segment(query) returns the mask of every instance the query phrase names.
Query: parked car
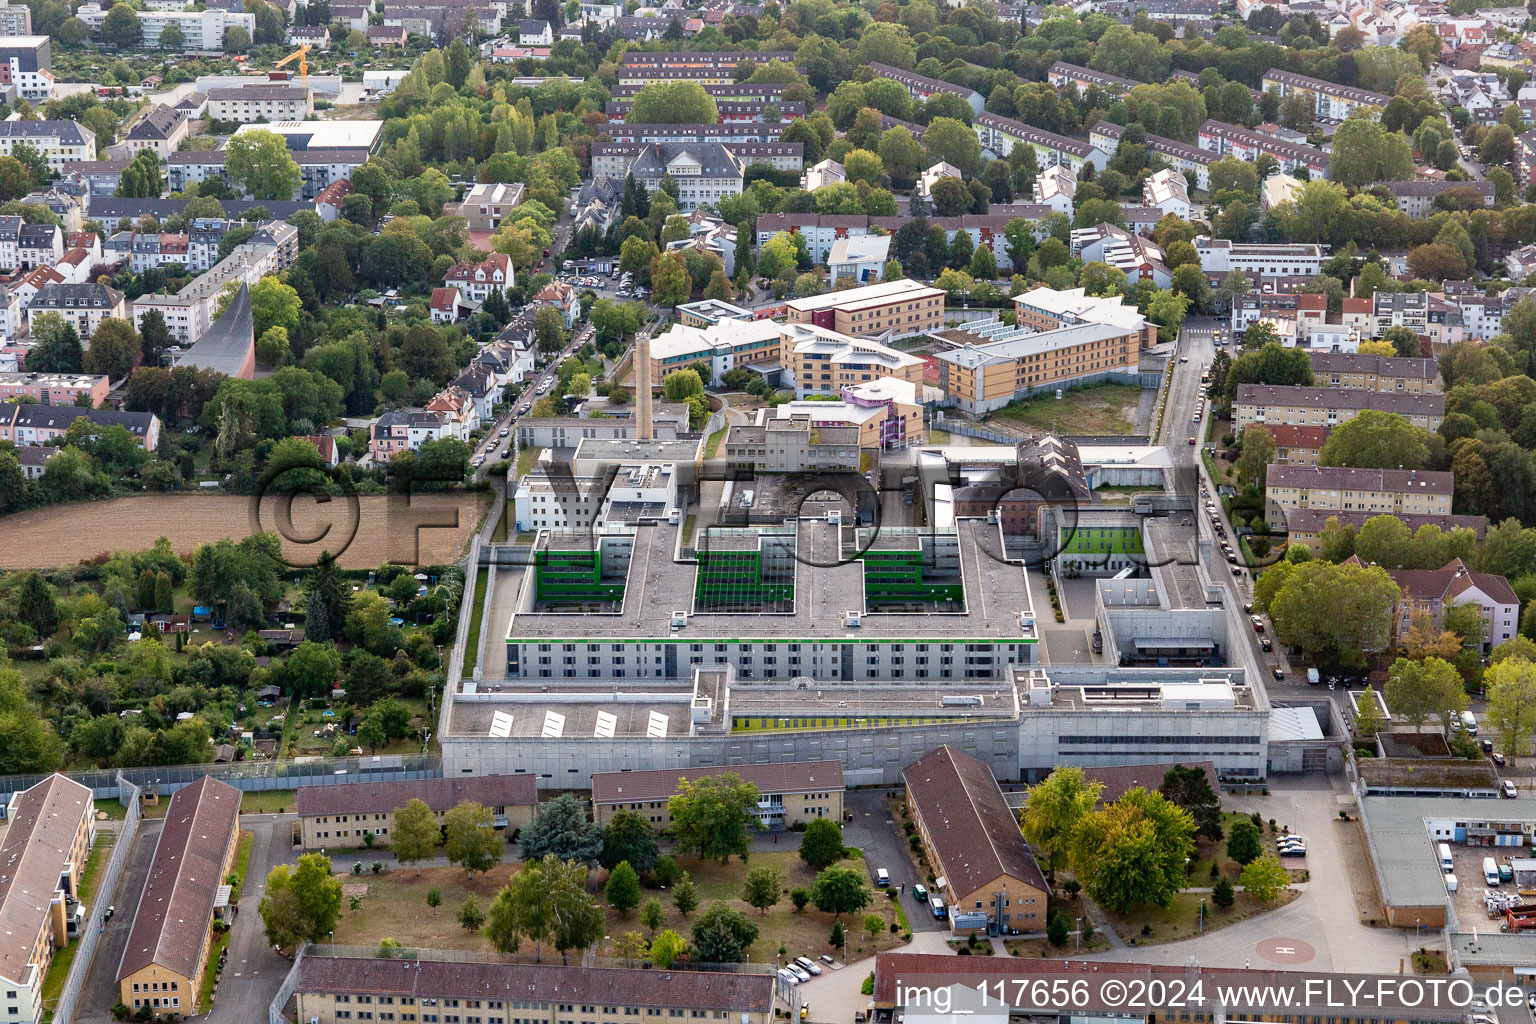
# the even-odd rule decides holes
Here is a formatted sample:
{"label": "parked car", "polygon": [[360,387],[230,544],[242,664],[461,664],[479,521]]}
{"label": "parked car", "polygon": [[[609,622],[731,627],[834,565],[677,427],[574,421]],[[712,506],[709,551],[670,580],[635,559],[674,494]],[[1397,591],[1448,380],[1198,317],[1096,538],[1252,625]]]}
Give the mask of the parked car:
{"label": "parked car", "polygon": [[1251,622],[1256,632],[1261,633],[1265,632],[1265,624],[1260,616],[1255,615],[1251,617]]}
{"label": "parked car", "polygon": [[1273,678],[1277,681],[1283,681],[1285,678],[1285,671],[1279,666],[1275,666],[1272,670]]}
{"label": "parked car", "polygon": [[812,975],[819,976],[822,972],[822,968],[814,961],[804,956],[794,958],[794,963],[807,972]]}
{"label": "parked car", "polygon": [[915,883],[912,888],[912,894],[915,899],[920,902],[927,902],[927,890],[925,885],[921,883]]}
{"label": "parked car", "polygon": [[1261,649],[1265,652],[1273,652],[1273,642],[1267,638],[1261,639]]}
{"label": "parked car", "polygon": [[791,985],[797,985],[800,979],[795,973],[786,968],[780,968],[777,973],[784,981]]}

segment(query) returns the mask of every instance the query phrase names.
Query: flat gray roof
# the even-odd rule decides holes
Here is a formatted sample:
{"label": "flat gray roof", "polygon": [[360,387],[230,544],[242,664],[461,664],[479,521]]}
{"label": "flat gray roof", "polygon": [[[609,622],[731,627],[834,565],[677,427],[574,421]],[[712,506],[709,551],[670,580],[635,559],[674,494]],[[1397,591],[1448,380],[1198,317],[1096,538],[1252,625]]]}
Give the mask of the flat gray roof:
{"label": "flat gray roof", "polygon": [[[793,611],[785,613],[694,613],[695,565],[673,561],[679,526],[662,522],[638,528],[622,607],[614,614],[575,614],[536,610],[514,613],[505,634],[509,643],[577,638],[583,642],[618,639],[689,642],[720,638],[743,642],[754,640],[877,642],[882,639],[996,642],[1035,642],[1037,630],[1021,628],[1020,612],[1034,614],[1023,565],[1000,561],[999,526],[967,518],[957,524],[966,611],[949,614],[865,611],[862,562],[840,562],[839,528],[820,520],[799,520]],[[687,625],[675,631],[669,627],[672,611],[691,611]],[[844,626],[844,613],[851,610],[864,612],[861,627]]]}
{"label": "flat gray roof", "polygon": [[1447,904],[1448,896],[1439,862],[1426,824],[1429,819],[1476,827],[1492,823],[1521,824],[1536,821],[1536,799],[1520,798],[1514,800],[1435,797],[1367,796],[1360,801],[1382,889],[1382,899],[1387,906],[1439,906]]}

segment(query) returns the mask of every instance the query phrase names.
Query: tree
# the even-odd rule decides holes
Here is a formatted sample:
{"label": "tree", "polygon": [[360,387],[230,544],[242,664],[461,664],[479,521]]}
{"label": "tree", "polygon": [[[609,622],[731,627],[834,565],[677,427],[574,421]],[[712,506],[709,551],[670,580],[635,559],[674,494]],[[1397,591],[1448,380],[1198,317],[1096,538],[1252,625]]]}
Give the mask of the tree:
{"label": "tree", "polygon": [[1241,873],[1241,882],[1245,890],[1256,899],[1265,903],[1273,901],[1289,884],[1289,874],[1278,858],[1272,853],[1266,853],[1246,865]]}
{"label": "tree", "polygon": [[1272,435],[1263,426],[1249,425],[1242,433],[1242,451],[1235,466],[1239,478],[1245,485],[1262,488],[1267,467],[1274,459],[1276,448]]}
{"label": "tree", "polygon": [[652,261],[651,276],[652,299],[659,305],[672,306],[686,303],[690,297],[692,284],[683,252],[674,250],[663,253]]}
{"label": "tree", "polygon": [[1212,890],[1212,901],[1214,905],[1222,909],[1229,909],[1235,902],[1235,895],[1234,886],[1230,880],[1224,876],[1217,881]]}
{"label": "tree", "polygon": [[159,38],[159,46],[162,50],[179,51],[186,47],[186,36],[178,26],[171,24],[163,26]]}
{"label": "tree", "polygon": [[748,950],[759,934],[758,927],[741,911],[720,900],[715,900],[707,911],[696,920],[692,929],[692,945],[694,958],[701,963],[735,963],[745,961]]}
{"label": "tree", "polygon": [[500,862],[504,843],[494,829],[494,820],[490,810],[480,804],[465,799],[447,812],[444,819],[445,837],[445,852],[450,863],[463,866],[470,878],[476,872],[484,872]]}
{"label": "tree", "polygon": [[1468,703],[1459,674],[1453,665],[1441,658],[1429,657],[1420,662],[1405,658],[1398,658],[1391,667],[1383,694],[1394,715],[1417,729],[1433,717],[1444,717],[1449,712],[1458,714]]}
{"label": "tree", "polygon": [[1194,854],[1194,823],[1190,815],[1158,794],[1136,787],[1126,792],[1118,801],[1088,816],[1073,835],[1070,860],[1087,893],[1102,905],[1122,913],[1138,905],[1168,906],[1185,881],[1185,863]]}
{"label": "tree", "polygon": [[1219,841],[1223,834],[1219,796],[1215,792],[1205,771],[1198,768],[1175,764],[1165,773],[1160,789],[1161,795],[1188,811],[1196,824],[1197,834],[1207,839]]}
{"label": "tree", "polygon": [[492,904],[486,926],[486,933],[494,948],[503,953],[515,952],[523,938],[535,942],[537,959],[545,942],[555,946],[564,959],[567,950],[586,948],[603,935],[602,907],[585,891],[587,868],[549,856],[525,864],[499,893]]}
{"label": "tree", "polygon": [[302,184],[302,173],[290,153],[282,136],[269,131],[258,129],[231,136],[224,146],[227,153],[226,172],[232,184],[240,191],[258,200],[292,201]]}
{"label": "tree", "polygon": [[133,48],[140,41],[142,33],[137,11],[127,3],[115,3],[108,12],[102,24],[100,35],[102,42],[117,49]]}
{"label": "tree", "polygon": [[705,859],[717,858],[724,864],[734,853],[744,858],[748,850],[748,829],[755,821],[754,809],[760,795],[755,784],[745,782],[733,771],[694,780],[681,779],[678,792],[669,799],[668,806],[675,851],[682,854],[693,854]]}
{"label": "tree", "polygon": [[640,904],[641,892],[638,874],[628,861],[621,861],[612,871],[605,887],[605,896],[610,906],[626,918],[629,912]]}
{"label": "tree", "polygon": [[687,941],[680,935],[671,929],[666,929],[655,936],[650,945],[650,958],[656,968],[664,970],[669,969],[681,959],[688,951]]}
{"label": "tree", "polygon": [[534,331],[536,347],[542,353],[548,354],[560,351],[565,346],[566,336],[564,321],[559,311],[549,306],[539,306],[534,317]]}
{"label": "tree", "polygon": [[1047,870],[1053,882],[1056,869],[1065,863],[1073,834],[1094,809],[1103,786],[1099,783],[1088,783],[1082,769],[1074,766],[1057,767],[1046,779],[1029,790],[1021,817],[1021,829],[1024,836],[1036,850],[1043,852]]}
{"label": "tree", "polygon": [[140,359],[141,343],[131,324],[126,320],[113,317],[103,318],[93,335],[84,357],[84,368],[88,373],[103,374],[113,381],[125,380]]}
{"label": "tree", "polygon": [[1329,178],[1338,184],[1358,187],[1382,180],[1411,180],[1415,168],[1410,140],[1400,133],[1390,131],[1373,116],[1364,112],[1358,112],[1347,119],[1337,130],[1334,137],[1334,145]]}
{"label": "tree", "polygon": [[395,811],[391,828],[391,842],[397,861],[403,864],[418,864],[418,878],[420,874],[419,862],[432,856],[439,843],[441,832],[435,815],[424,801],[414,798]]}
{"label": "tree", "polygon": [[1536,663],[1518,655],[1497,660],[1484,671],[1483,677],[1488,697],[1486,722],[1500,736],[1500,744],[1508,754],[1512,767],[1516,758],[1530,754],[1533,728],[1536,724]]}
{"label": "tree", "polygon": [[31,324],[35,345],[25,361],[29,371],[45,373],[77,373],[81,371],[84,361],[83,349],[74,327],[57,313],[50,312],[35,316]]}
{"label": "tree", "polygon": [[852,868],[836,865],[825,869],[818,874],[811,888],[811,901],[823,912],[834,914],[839,920],[843,914],[853,913],[863,909],[870,902],[871,894],[862,873]]}
{"label": "tree", "polygon": [[153,366],[158,365],[162,354],[172,343],[172,338],[163,316],[158,309],[151,309],[144,312],[139,318],[140,338],[144,363]]}
{"label": "tree", "polygon": [[251,34],[242,26],[235,25],[227,27],[224,34],[223,47],[226,53],[239,54],[248,51],[252,45]]}
{"label": "tree", "polygon": [[[152,150],[143,150],[134,156],[128,167],[123,170],[116,194],[123,197],[134,198],[159,198],[164,190],[164,183],[162,179],[157,155]],[[98,145],[103,145],[102,140],[98,139]]]}
{"label": "tree", "polygon": [[1065,945],[1070,935],[1070,924],[1062,911],[1058,910],[1051,914],[1047,924],[1047,939],[1053,945],[1059,947]]}
{"label": "tree", "polygon": [[250,290],[250,299],[252,307],[254,332],[258,338],[274,327],[279,327],[290,333],[296,331],[300,325],[301,302],[297,291],[292,287],[281,282],[276,276],[268,275],[261,278]]}
{"label": "tree", "polygon": [[603,851],[603,826],[587,820],[584,805],[571,794],[562,795],[540,804],[530,822],[519,831],[518,838],[524,860],[535,860],[552,855],[561,860],[576,861],[586,864],[596,863]]}
{"label": "tree", "polygon": [[664,921],[664,909],[660,900],[652,896],[646,901],[641,910],[641,921],[654,938],[658,930]]}
{"label": "tree", "polygon": [[1374,737],[1386,724],[1374,686],[1369,685],[1359,694],[1355,722],[1356,730],[1360,736],[1368,738]]}
{"label": "tree", "polygon": [[484,925],[486,918],[485,913],[474,896],[470,895],[466,899],[457,912],[456,919],[465,930],[471,932],[478,932]]}
{"label": "tree", "polygon": [[313,571],[305,579],[303,590],[305,597],[305,623],[307,639],[322,642],[339,638],[343,634],[352,603],[351,592],[336,571],[335,560],[328,552],[322,552]]}
{"label": "tree", "polygon": [[638,874],[647,874],[655,867],[659,854],[656,838],[649,822],[639,813],[629,810],[617,811],[602,830],[602,850],[599,861],[604,867],[613,870],[620,861],[627,861]]}
{"label": "tree", "polygon": [[743,900],[766,914],[767,910],[778,902],[780,897],[782,881],[778,868],[769,864],[755,866],[748,871],[743,888]]}
{"label": "tree", "polygon": [[1168,342],[1176,339],[1191,302],[1186,296],[1169,290],[1157,289],[1151,293],[1147,306],[1147,316],[1158,325],[1158,334],[1161,341]]}
{"label": "tree", "polygon": [[276,865],[267,875],[264,895],[259,906],[268,941],[275,946],[292,951],[301,941],[319,942],[334,930],[342,905],[342,882],[331,875],[331,861],[321,854],[305,854],[299,858],[297,866],[292,868],[285,864]]}
{"label": "tree", "polygon": [[26,501],[26,476],[13,450],[0,447],[0,513],[6,513],[20,509]]}
{"label": "tree", "polygon": [[802,835],[799,853],[801,859],[813,869],[819,871],[841,860],[844,854],[841,827],[837,821],[826,818],[818,818],[808,823]]}
{"label": "tree", "polygon": [[957,167],[966,175],[976,174],[980,158],[980,146],[974,131],[964,122],[947,117],[937,117],[931,121],[923,137],[922,143],[932,161],[945,161]]}
{"label": "tree", "polygon": [[696,888],[689,875],[685,872],[673,887],[673,901],[674,905],[681,915],[686,918],[697,906],[699,901]]}
{"label": "tree", "polygon": [[1293,566],[1267,606],[1280,642],[1302,648],[1312,660],[1331,665],[1360,665],[1368,654],[1385,650],[1389,643],[1392,614],[1401,594],[1384,568],[1315,560]]}
{"label": "tree", "polygon": [[690,81],[671,82],[658,82],[647,85],[635,94],[632,107],[625,119],[636,124],[714,124],[720,119],[717,103],[698,82]]}
{"label": "tree", "polygon": [[1259,828],[1249,818],[1242,818],[1233,823],[1227,840],[1226,847],[1228,857],[1240,864],[1246,865],[1262,854],[1262,842]]}

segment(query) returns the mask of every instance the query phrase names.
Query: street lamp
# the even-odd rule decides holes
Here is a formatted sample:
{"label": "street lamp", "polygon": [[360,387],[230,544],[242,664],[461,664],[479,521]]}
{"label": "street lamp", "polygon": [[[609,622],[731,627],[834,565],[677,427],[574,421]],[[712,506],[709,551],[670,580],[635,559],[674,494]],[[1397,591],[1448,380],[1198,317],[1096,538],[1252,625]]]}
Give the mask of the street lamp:
{"label": "street lamp", "polygon": [[1075,917],[1076,933],[1076,952],[1081,953],[1081,926],[1082,916]]}
{"label": "street lamp", "polygon": [[1204,908],[1206,901],[1205,897],[1200,897],[1200,922],[1199,926],[1200,934],[1203,935],[1203,918]]}

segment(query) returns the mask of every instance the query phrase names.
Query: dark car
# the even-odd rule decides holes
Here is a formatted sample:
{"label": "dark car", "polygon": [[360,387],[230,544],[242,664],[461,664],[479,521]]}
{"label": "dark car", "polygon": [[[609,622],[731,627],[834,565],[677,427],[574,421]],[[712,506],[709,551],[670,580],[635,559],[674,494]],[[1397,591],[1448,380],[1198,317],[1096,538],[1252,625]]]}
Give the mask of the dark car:
{"label": "dark car", "polygon": [[1276,666],[1272,669],[1272,673],[1275,680],[1282,681],[1285,679],[1285,672],[1281,667]]}
{"label": "dark car", "polygon": [[1273,642],[1266,638],[1261,641],[1261,647],[1264,652],[1272,652],[1273,648]]}

